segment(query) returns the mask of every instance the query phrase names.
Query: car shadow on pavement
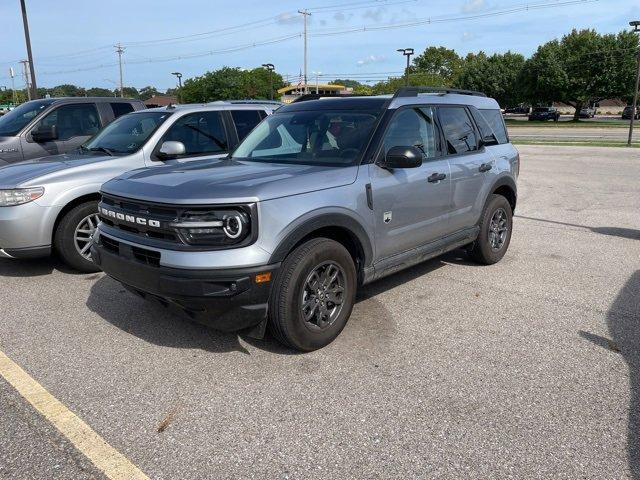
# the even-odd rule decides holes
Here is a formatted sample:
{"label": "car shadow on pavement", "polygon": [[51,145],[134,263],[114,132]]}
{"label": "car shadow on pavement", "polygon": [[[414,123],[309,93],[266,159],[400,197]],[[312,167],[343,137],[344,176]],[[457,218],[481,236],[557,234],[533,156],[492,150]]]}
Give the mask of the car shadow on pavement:
{"label": "car shadow on pavement", "polygon": [[13,277],[34,277],[48,275],[57,270],[67,274],[80,274],[80,272],[75,271],[63,264],[60,260],[55,257],[44,257],[46,258],[30,259],[0,259],[0,276]]}
{"label": "car shadow on pavement", "polygon": [[595,233],[629,239],[640,240],[640,230],[617,227],[591,227],[583,225],[556,221],[538,218],[519,215],[515,215],[516,218],[559,225],[574,227],[589,230]]}
{"label": "car shadow on pavement", "polygon": [[607,322],[610,339],[587,332],[578,332],[581,336],[604,348],[622,355],[628,366],[629,370],[630,397],[628,427],[628,458],[632,479],[640,480],[640,270],[637,270],[629,279],[618,295],[607,313]]}

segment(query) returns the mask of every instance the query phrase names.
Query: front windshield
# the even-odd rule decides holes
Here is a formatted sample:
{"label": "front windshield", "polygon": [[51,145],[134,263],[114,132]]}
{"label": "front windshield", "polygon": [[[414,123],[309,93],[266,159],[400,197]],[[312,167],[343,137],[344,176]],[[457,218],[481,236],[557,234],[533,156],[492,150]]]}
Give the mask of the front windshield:
{"label": "front windshield", "polygon": [[358,158],[372,132],[378,113],[327,110],[275,113],[266,119],[251,132],[233,153],[232,158],[275,163],[294,163],[316,165],[344,166],[353,164]]}
{"label": "front windshield", "polygon": [[36,100],[27,102],[15,108],[3,116],[0,116],[0,136],[15,136],[32,120],[56,100],[54,99],[45,99],[43,100]]}
{"label": "front windshield", "polygon": [[106,151],[113,154],[130,154],[135,152],[140,149],[157,129],[171,114],[170,112],[158,112],[131,113],[118,118],[106,127],[86,143],[82,148],[86,150],[97,151]]}

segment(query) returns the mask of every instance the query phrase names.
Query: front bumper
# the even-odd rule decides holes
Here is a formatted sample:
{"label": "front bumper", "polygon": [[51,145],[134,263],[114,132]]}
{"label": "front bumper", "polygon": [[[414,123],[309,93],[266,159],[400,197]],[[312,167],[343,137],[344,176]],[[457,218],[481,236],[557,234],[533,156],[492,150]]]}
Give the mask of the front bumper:
{"label": "front bumper", "polygon": [[50,255],[53,223],[59,211],[59,207],[45,207],[33,202],[21,205],[6,207],[0,207],[0,251],[5,252],[0,255],[11,258],[32,258]]}
{"label": "front bumper", "polygon": [[[173,268],[160,265],[156,258],[148,256],[152,251],[136,247],[126,243],[112,241],[105,245],[101,236],[91,248],[92,260],[106,273],[121,283],[130,290],[145,298],[156,301],[166,307],[176,307],[184,312],[192,319],[221,331],[236,331],[254,327],[266,319],[268,310],[268,301],[279,264],[245,268],[231,268],[203,270]],[[258,283],[255,276],[260,273],[271,273],[271,281]]]}

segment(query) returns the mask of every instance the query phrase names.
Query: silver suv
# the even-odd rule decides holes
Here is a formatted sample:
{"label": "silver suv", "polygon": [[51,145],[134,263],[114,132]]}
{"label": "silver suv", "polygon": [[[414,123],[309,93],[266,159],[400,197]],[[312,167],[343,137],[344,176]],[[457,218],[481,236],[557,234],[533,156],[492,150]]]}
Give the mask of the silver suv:
{"label": "silver suv", "polygon": [[392,96],[311,99],[284,106],[254,129],[227,159],[130,172],[103,185],[99,226],[92,249],[94,261],[133,292],[167,306],[177,307],[191,318],[225,331],[246,330],[249,335],[261,337],[267,326],[284,345],[307,352],[328,345],[344,327],[353,309],[357,285],[362,285],[461,246],[479,263],[490,264],[502,259],[510,243],[520,156],[509,141],[497,101],[475,92],[406,87]]}
{"label": "silver suv", "polygon": [[77,270],[88,272],[99,270],[91,261],[90,246],[92,236],[98,223],[98,193],[102,184],[113,177],[135,168],[180,165],[185,162],[227,155],[251,129],[280,105],[269,103],[263,104],[255,103],[218,102],[206,105],[184,105],[142,110],[120,117],[74,152],[13,164],[0,168],[0,257],[19,258],[49,256],[53,246],[64,261]]}

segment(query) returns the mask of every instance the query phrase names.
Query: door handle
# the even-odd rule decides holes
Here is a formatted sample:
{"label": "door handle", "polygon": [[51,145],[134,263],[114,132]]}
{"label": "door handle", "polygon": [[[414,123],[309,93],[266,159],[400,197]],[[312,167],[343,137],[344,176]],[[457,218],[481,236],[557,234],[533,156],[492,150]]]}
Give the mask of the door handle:
{"label": "door handle", "polygon": [[445,179],[446,178],[446,174],[442,173],[434,173],[430,175],[427,180],[431,183],[435,183]]}
{"label": "door handle", "polygon": [[491,170],[493,167],[494,166],[490,163],[484,163],[480,165],[479,170],[481,172],[485,172]]}

